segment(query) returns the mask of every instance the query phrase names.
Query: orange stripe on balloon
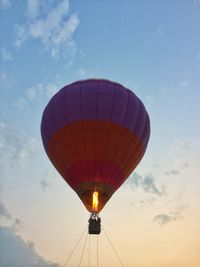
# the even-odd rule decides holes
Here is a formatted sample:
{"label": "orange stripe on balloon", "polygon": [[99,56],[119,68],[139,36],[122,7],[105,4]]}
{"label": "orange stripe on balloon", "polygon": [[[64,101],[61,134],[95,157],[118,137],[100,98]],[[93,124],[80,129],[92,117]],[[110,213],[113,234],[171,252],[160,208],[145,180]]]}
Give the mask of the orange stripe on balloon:
{"label": "orange stripe on balloon", "polygon": [[[61,175],[65,175],[67,170],[73,165],[80,161],[86,160],[93,161],[95,160],[111,162],[120,168],[123,164],[122,159],[123,159],[122,155],[126,153],[130,159],[130,164],[134,164],[136,160],[136,155],[142,155],[144,150],[142,145],[137,136],[128,129],[119,125],[102,121],[95,121],[84,121],[72,123],[57,131],[50,140],[48,144],[48,156],[56,168],[60,171]],[[126,172],[128,167],[124,166],[122,171]]]}

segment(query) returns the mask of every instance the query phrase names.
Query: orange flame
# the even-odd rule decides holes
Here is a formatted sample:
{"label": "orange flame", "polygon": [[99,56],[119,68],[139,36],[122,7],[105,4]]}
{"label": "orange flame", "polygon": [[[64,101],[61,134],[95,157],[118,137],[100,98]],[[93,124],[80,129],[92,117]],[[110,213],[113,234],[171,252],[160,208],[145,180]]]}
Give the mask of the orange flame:
{"label": "orange flame", "polygon": [[97,212],[98,210],[98,203],[99,205],[98,194],[99,194],[96,190],[93,194],[93,202],[92,203],[93,211]]}

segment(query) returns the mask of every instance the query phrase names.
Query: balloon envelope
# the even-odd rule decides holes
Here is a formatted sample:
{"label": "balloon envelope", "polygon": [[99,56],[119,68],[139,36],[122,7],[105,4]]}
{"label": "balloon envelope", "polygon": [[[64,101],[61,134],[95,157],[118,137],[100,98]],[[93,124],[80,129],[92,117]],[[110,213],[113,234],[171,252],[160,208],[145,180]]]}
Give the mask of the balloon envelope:
{"label": "balloon envelope", "polygon": [[132,172],[140,161],[144,154],[147,146],[150,134],[150,123],[148,114],[141,100],[130,90],[117,83],[106,80],[99,79],[89,79],[91,80],[78,81],[64,87],[56,94],[55,94],[47,105],[43,113],[41,125],[41,133],[44,147],[49,158],[55,167],[67,183],[73,188],[89,211],[94,213],[94,208],[92,204],[92,198],[94,191],[98,192],[99,202],[96,212],[101,210],[112,195],[122,184]]}

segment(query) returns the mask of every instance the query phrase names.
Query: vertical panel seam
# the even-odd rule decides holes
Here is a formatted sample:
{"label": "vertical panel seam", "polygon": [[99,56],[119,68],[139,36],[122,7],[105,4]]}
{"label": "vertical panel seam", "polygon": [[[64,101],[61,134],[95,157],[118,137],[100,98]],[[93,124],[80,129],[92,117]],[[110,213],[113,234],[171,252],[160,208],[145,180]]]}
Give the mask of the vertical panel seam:
{"label": "vertical panel seam", "polygon": [[[126,105],[124,115],[122,122],[122,126],[120,127],[123,127],[125,120],[126,120],[128,107],[129,97],[128,90],[124,88],[122,89],[125,90],[127,97]],[[122,132],[122,128],[121,128],[119,133],[117,143],[116,141],[116,146],[115,150],[112,151],[115,151],[117,148],[118,150],[118,144],[119,146],[120,139]],[[116,170],[112,171],[111,170],[110,177],[111,181],[114,181],[115,178],[114,178],[116,171]],[[112,156],[111,158],[114,159],[112,158],[116,155],[115,154],[114,152]],[[112,161],[113,163],[113,160]]]}
{"label": "vertical panel seam", "polygon": [[[86,176],[87,180],[89,177],[89,181],[91,184],[91,177],[89,175],[88,164],[89,164],[87,159],[86,158],[87,152],[86,154],[86,149],[85,134],[85,126],[83,124],[83,117],[82,102],[83,83],[81,81],[80,92],[80,105],[81,121],[82,137],[84,150],[85,160],[85,167],[84,165],[85,174],[87,174],[87,178]],[[80,175],[81,177],[81,174]]]}
{"label": "vertical panel seam", "polygon": [[[94,143],[95,141],[94,150],[95,150],[94,153],[94,168],[95,166],[94,175],[94,184],[95,188],[94,188],[96,191],[96,185],[95,181],[96,182],[97,166],[97,159],[96,155],[97,151],[96,146],[96,128],[98,124],[98,123],[96,124],[95,122],[95,127],[94,132],[95,130]],[[98,122],[98,106],[99,90],[99,82],[97,82],[97,87],[96,102],[96,119]]]}
{"label": "vertical panel seam", "polygon": [[[121,155],[121,159],[120,162],[122,162],[121,169],[122,167],[122,171],[124,167],[127,159],[126,157],[127,155],[125,153],[126,153],[127,149],[130,145],[130,139],[129,141],[124,149],[124,151]],[[139,104],[138,105],[138,111],[137,116],[134,127],[133,128],[137,125],[138,120],[140,112],[140,105],[141,107],[140,102],[141,101],[137,98]],[[136,149],[138,142],[135,144],[134,150]],[[125,157],[124,157],[124,153],[125,155]],[[139,136],[138,139],[139,141]],[[122,159],[124,158],[124,160]]]}
{"label": "vertical panel seam", "polygon": [[[74,148],[75,162],[77,162],[77,149],[76,144],[74,140],[73,132],[71,133],[71,137],[73,144]],[[68,95],[69,88],[67,88],[66,93],[66,116],[69,123],[70,123],[69,120],[68,107],[67,103]],[[78,172],[76,167],[75,172],[75,173],[77,177],[75,178],[78,178],[79,173]],[[70,165],[73,166],[74,166],[74,164]],[[73,178],[74,180],[74,177]],[[71,178],[70,179],[71,181]]]}
{"label": "vertical panel seam", "polygon": [[[146,136],[145,141],[143,146],[143,150],[141,154],[139,152],[137,153],[135,158],[136,160],[136,164],[134,168],[132,169],[132,167],[128,172],[129,173],[130,173],[134,170],[141,160],[146,150],[148,142],[150,135],[150,131],[148,131],[148,135]],[[148,120],[145,121],[145,126],[144,126],[141,138],[141,140],[145,132],[144,131],[146,126],[148,122]],[[147,112],[146,114],[146,116],[147,114],[146,119],[148,116]],[[131,169],[133,170],[131,171],[130,171]],[[137,146],[136,149],[137,151]]]}
{"label": "vertical panel seam", "polygon": [[[113,115],[113,111],[115,92],[114,85],[112,82],[112,105],[110,117],[108,123],[108,127],[106,139],[105,143],[105,147],[103,159],[103,162],[101,162],[100,176],[101,175],[103,176],[103,172],[105,174],[103,171],[103,166],[105,161],[106,163],[109,161],[105,160],[104,161],[105,157],[106,153],[107,153],[109,144],[108,143],[109,138],[111,130],[111,122]],[[105,177],[103,177],[103,182],[103,187],[105,187],[105,182],[108,182],[109,181],[109,177],[105,181]],[[108,166],[109,165],[105,166],[108,167]]]}
{"label": "vertical panel seam", "polygon": [[[140,136],[138,136],[138,141],[135,145],[135,149],[133,150],[137,151],[138,146],[141,144],[140,140],[145,128],[147,119],[147,113],[145,113],[146,115],[145,117],[143,126]],[[128,156],[127,157],[123,162],[123,163],[122,167],[124,168],[127,164],[130,159]],[[136,152],[135,159],[137,159],[140,155],[139,151],[137,154]],[[139,118],[139,116],[138,116],[136,124],[137,125]],[[129,143],[127,146],[128,148]],[[141,102],[140,105],[142,104]]]}

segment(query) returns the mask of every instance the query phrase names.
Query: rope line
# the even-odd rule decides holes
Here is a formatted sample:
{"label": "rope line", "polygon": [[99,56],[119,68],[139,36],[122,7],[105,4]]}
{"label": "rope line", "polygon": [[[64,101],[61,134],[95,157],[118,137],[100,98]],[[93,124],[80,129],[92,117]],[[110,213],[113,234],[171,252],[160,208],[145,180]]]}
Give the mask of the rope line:
{"label": "rope line", "polygon": [[90,244],[91,239],[89,234],[89,246],[88,244],[89,248],[89,252],[88,255],[89,253],[88,266],[90,267],[90,263],[91,259],[90,256],[91,258],[90,254],[90,250],[91,242]]}
{"label": "rope line", "polygon": [[111,240],[108,236],[108,235],[105,230],[103,226],[102,228],[110,244],[118,259],[122,267],[126,267],[125,266],[119,256],[113,245]]}
{"label": "rope line", "polygon": [[82,233],[79,239],[72,250],[69,256],[65,262],[63,266],[63,267],[67,266],[66,265],[69,261],[73,254],[80,242],[83,236],[87,229],[87,226]]}
{"label": "rope line", "polygon": [[[80,237],[69,255],[69,256],[62,267],[65,267],[71,258],[79,244],[83,237],[86,232],[84,243],[83,248],[81,253],[81,257],[80,258],[78,267],[82,266],[81,265],[85,250],[86,249],[87,241],[88,239],[88,266],[90,267],[91,265],[91,239],[89,234],[88,233],[86,233],[87,228],[87,226],[82,233]],[[114,252],[119,262],[122,267],[126,267],[125,266],[122,261],[117,252],[113,244],[104,227],[102,225],[102,229],[105,234],[106,237]],[[96,243],[96,266],[99,267],[99,243],[98,236],[97,234]]]}
{"label": "rope line", "polygon": [[88,234],[87,232],[85,239],[84,244],[81,255],[79,262],[79,263],[78,267],[80,267],[82,262],[82,260],[84,253],[87,241],[88,235]]}
{"label": "rope line", "polygon": [[97,236],[97,267],[99,267],[99,260],[98,247],[98,234]]}

